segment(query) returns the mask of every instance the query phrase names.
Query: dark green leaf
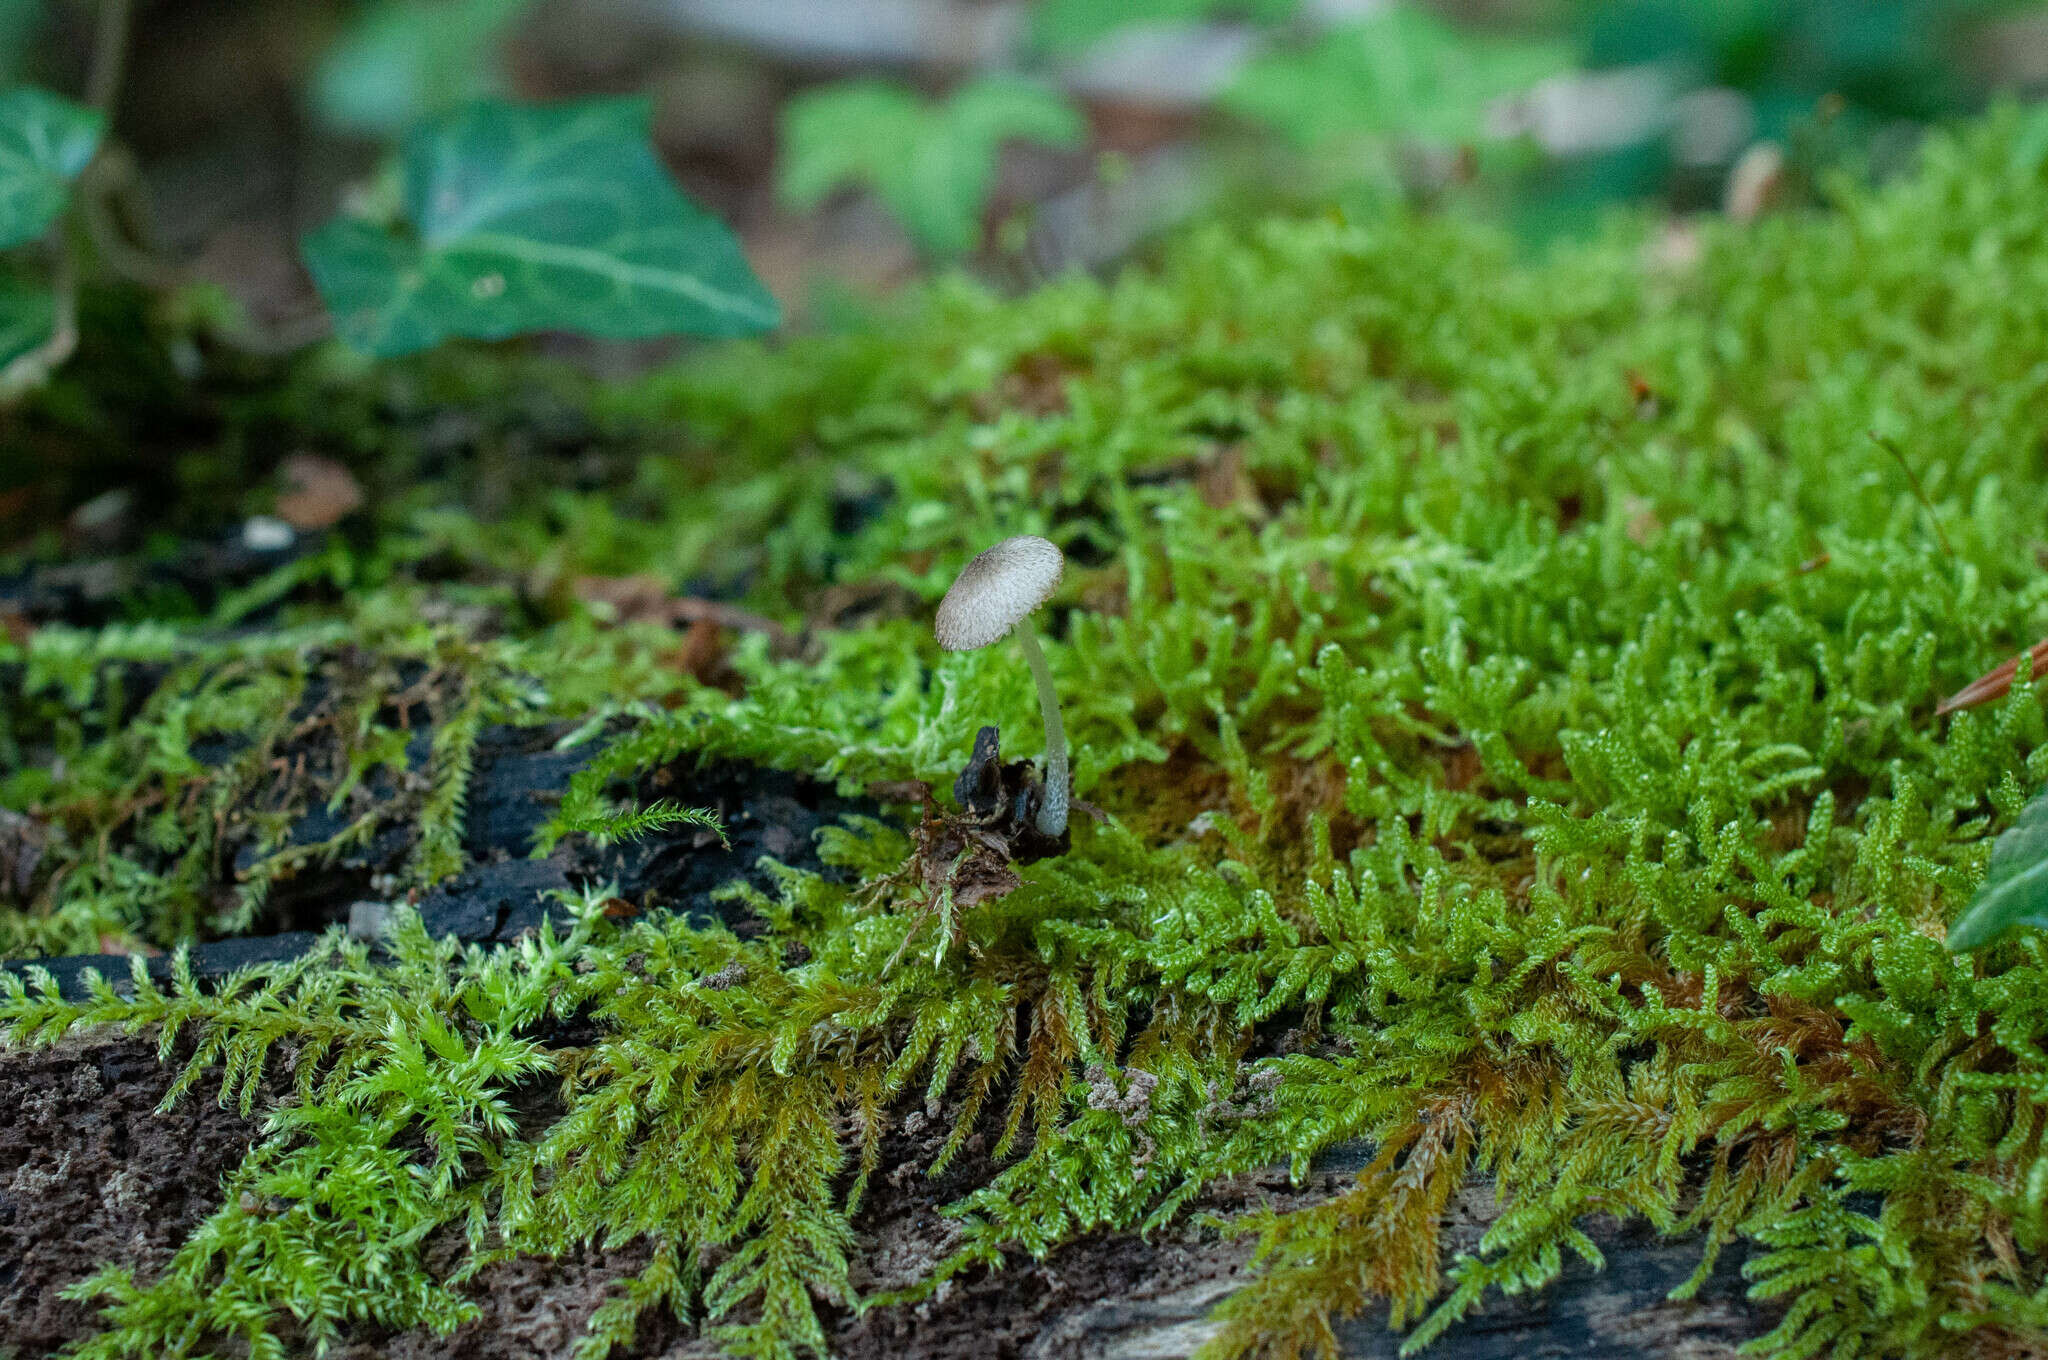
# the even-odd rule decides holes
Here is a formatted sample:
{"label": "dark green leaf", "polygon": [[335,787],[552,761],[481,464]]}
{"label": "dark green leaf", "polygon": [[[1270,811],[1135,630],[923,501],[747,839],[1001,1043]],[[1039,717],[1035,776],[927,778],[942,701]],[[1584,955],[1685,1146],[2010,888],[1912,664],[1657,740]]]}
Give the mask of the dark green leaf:
{"label": "dark green leaf", "polygon": [[2048,792],[2027,802],[2014,826],[1997,838],[1986,877],[1950,932],[1947,943],[1950,950],[1961,951],[1983,946],[2015,926],[2048,927]]}
{"label": "dark green leaf", "polygon": [[784,199],[799,210],[810,209],[843,183],[872,187],[928,255],[960,255],[973,247],[1003,141],[1015,139],[1057,146],[1077,145],[1085,132],[1079,113],[1056,92],[1021,78],[991,75],[964,86],[943,103],[928,102],[902,86],[875,80],[856,80],[828,86],[793,100],[785,112],[780,187]]}
{"label": "dark green leaf", "polygon": [[1563,45],[1491,39],[1465,35],[1412,5],[1399,5],[1358,24],[1330,33],[1304,50],[1275,52],[1250,63],[1222,99],[1225,107],[1307,146],[1357,135],[1394,136],[1446,144],[1470,140],[1480,132],[1486,107],[1497,98],[1526,88],[1570,66],[1570,51]]}
{"label": "dark green leaf", "polygon": [[418,130],[408,141],[402,158],[403,220],[389,224],[344,217],[328,223],[304,241],[303,256],[344,340],[375,356],[395,356],[428,348],[451,336],[493,339],[542,330],[570,330],[613,339],[680,333],[727,336],[757,333],[778,324],[779,307],[752,273],[730,231],[679,193],[651,152],[648,101],[626,97],[537,108],[485,102]]}
{"label": "dark green leaf", "polygon": [[104,129],[104,117],[96,111],[36,88],[23,86],[0,93],[0,249],[14,246],[40,237],[67,207],[70,184],[93,158]]}
{"label": "dark green leaf", "polygon": [[48,340],[54,326],[55,300],[50,291],[12,278],[0,277],[0,369],[22,356]]}
{"label": "dark green leaf", "polygon": [[48,24],[42,0],[0,0],[0,87],[21,80],[27,69],[32,48]]}
{"label": "dark green leaf", "polygon": [[531,5],[531,0],[383,0],[362,9],[348,28],[320,60],[309,93],[314,111],[327,125],[344,131],[394,137],[429,117],[444,114],[467,102],[503,93],[504,80],[495,53],[506,32]]}

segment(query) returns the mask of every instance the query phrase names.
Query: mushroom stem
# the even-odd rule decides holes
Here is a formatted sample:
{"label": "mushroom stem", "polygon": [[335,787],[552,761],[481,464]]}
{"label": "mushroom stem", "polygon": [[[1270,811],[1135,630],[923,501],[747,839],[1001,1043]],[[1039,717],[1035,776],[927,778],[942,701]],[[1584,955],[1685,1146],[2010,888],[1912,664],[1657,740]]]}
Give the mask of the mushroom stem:
{"label": "mushroom stem", "polygon": [[1048,664],[1035,636],[1035,631],[1028,617],[1019,622],[1015,629],[1024,655],[1035,681],[1046,735],[1046,746],[1043,795],[1035,823],[1038,830],[1048,837],[1057,838],[1066,831],[1069,806],[1069,777],[1067,744],[1056,692]]}

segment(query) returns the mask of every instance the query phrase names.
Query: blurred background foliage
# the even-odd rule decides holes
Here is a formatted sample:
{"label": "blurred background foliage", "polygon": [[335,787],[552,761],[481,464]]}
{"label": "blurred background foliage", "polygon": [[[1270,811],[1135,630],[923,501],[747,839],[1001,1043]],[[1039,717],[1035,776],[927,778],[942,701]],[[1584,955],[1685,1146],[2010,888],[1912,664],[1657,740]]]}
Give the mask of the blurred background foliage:
{"label": "blurred background foliage", "polygon": [[[0,554],[114,481],[247,486],[285,453],[246,436],[248,409],[267,409],[279,362],[250,337],[291,336],[318,308],[298,243],[339,208],[392,193],[396,152],[409,130],[489,97],[537,103],[597,95],[646,95],[658,154],[689,196],[731,227],[794,331],[874,324],[890,294],[939,270],[964,269],[1001,288],[1025,288],[1066,270],[1112,268],[1192,218],[1309,210],[1368,216],[1402,202],[1495,214],[1533,251],[1627,213],[1683,251],[1688,214],[1820,208],[1830,176],[1885,177],[1908,165],[1925,128],[1998,99],[2048,92],[2048,5],[2007,0],[715,0],[0,0],[0,74],[81,98],[104,3],[131,4],[129,56],[107,139],[137,166],[120,230],[163,267],[164,288],[88,277],[79,308],[98,323],[63,380],[0,417]],[[687,342],[547,337],[510,343],[560,354],[604,376],[638,373]],[[291,361],[332,371],[362,362],[322,349]]]}
{"label": "blurred background foliage", "polygon": [[[1829,170],[1882,175],[1896,169],[1928,122],[2048,87],[2048,6],[2008,0],[942,0],[140,0],[115,133],[137,148],[164,244],[221,257],[209,273],[256,304],[292,311],[289,238],[324,216],[409,127],[487,95],[542,100],[640,91],[655,97],[661,147],[688,189],[736,225],[785,303],[821,281],[885,289],[942,260],[994,271],[1103,265],[1202,208],[1357,206],[1389,191],[1427,198],[1457,191],[1523,214],[1531,231],[1590,230],[1611,201],[1635,199],[1682,211],[1723,206],[1737,163],[1761,145],[1783,154],[1775,202],[1799,202]],[[0,0],[0,71],[76,94],[101,0]]]}

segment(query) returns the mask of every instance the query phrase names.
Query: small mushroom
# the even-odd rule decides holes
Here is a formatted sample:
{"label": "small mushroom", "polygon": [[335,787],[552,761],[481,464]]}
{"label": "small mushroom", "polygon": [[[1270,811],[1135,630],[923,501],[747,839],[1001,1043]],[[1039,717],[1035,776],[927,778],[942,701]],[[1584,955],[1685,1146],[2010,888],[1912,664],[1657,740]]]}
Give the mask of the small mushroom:
{"label": "small mushroom", "polygon": [[1067,744],[1053,680],[1029,618],[1059,586],[1065,562],[1059,548],[1044,538],[1026,535],[1004,539],[967,563],[939,605],[934,622],[934,634],[941,647],[950,651],[972,650],[994,644],[1014,630],[1035,681],[1046,733],[1044,792],[1034,823],[1039,832],[1054,839],[1064,834],[1067,826],[1070,793]]}

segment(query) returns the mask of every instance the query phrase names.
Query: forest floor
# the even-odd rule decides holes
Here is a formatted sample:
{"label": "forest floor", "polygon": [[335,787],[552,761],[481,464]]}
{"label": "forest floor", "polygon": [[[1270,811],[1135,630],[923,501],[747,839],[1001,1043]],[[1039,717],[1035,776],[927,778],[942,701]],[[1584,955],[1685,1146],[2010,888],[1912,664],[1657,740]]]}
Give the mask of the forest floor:
{"label": "forest floor", "polygon": [[[123,472],[115,495],[40,492],[69,517],[11,552],[0,599],[0,1096],[24,1114],[0,1134],[0,1343],[119,1360],[214,1352],[491,1355],[990,1356],[1377,1356],[1432,1340],[1441,1356],[1806,1354],[2012,1357],[2048,1336],[2048,948],[2037,934],[1948,948],[1992,849],[2048,777],[2040,685],[1997,669],[2043,636],[2048,510],[2048,119],[2012,108],[1928,139],[1917,173],[1749,223],[1627,221],[1533,259],[1483,222],[1411,212],[1196,226],[1110,280],[1068,275],[1011,298],[947,278],[835,333],[697,350],[625,381],[519,346],[460,346],[377,366],[325,349],[270,372],[245,355],[147,363],[115,342],[152,333],[134,301],[1,436]],[[1014,799],[949,798],[965,767],[1028,779],[1045,724],[1019,649],[942,650],[932,613],[967,561],[1018,533],[1054,541],[1067,565],[1038,622],[1086,805],[1049,856],[1021,838]]]}

